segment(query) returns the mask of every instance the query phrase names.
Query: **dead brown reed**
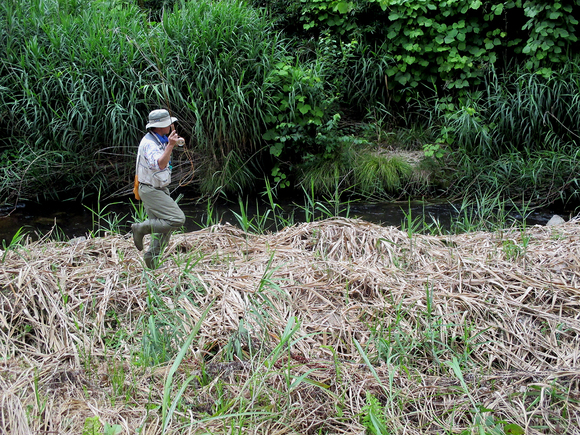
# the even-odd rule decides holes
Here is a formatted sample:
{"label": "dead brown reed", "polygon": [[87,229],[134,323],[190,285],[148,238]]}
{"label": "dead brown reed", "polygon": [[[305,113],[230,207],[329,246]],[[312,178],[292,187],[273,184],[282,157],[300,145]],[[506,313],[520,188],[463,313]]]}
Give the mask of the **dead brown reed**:
{"label": "dead brown reed", "polygon": [[[487,433],[508,433],[517,427],[528,433],[580,433],[580,318],[580,223],[571,222],[557,226],[436,237],[413,234],[356,220],[338,218],[292,226],[274,234],[252,235],[226,224],[172,237],[163,271],[145,272],[130,237],[110,236],[71,243],[40,241],[7,253],[0,275],[0,433],[25,434],[35,433],[88,434],[87,419],[98,415],[101,422],[119,425],[125,433],[162,434],[162,404],[171,361],[154,367],[138,362],[148,317],[156,313],[154,300],[168,309],[162,315],[179,326],[184,339],[210,302],[214,301],[195,341],[178,368],[171,391],[173,398],[188,376],[194,376],[169,423],[167,433],[328,433],[361,434],[373,427],[369,415],[374,414],[391,433],[420,434],[483,430]],[[280,352],[275,351],[293,318],[298,328]],[[172,337],[178,348],[179,334]]]}

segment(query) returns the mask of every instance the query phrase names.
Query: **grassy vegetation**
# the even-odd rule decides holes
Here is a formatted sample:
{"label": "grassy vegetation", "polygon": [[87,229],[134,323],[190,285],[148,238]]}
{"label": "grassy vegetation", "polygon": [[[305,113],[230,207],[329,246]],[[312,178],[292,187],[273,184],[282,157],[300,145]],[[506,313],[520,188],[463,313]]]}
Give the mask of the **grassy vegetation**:
{"label": "grassy vegetation", "polygon": [[[138,3],[95,0],[71,1],[9,0],[0,5],[0,99],[3,109],[0,119],[0,203],[91,196],[123,196],[129,192],[135,149],[150,109],[164,106],[180,119],[179,128],[190,144],[186,152],[174,155],[175,185],[190,188],[196,195],[236,195],[259,191],[267,182],[279,188],[313,187],[319,196],[328,196],[339,188],[346,193],[385,199],[478,193],[469,189],[475,179],[487,189],[506,185],[505,197],[525,196],[548,204],[556,198],[573,201],[577,191],[575,150],[578,144],[578,59],[573,50],[563,58],[561,45],[573,40],[573,18],[558,13],[528,17],[566,30],[568,36],[554,43],[560,48],[546,58],[547,66],[530,70],[522,64],[471,66],[456,58],[453,89],[438,80],[412,84],[402,70],[406,61],[416,77],[435,73],[423,71],[418,58],[396,55],[379,35],[403,18],[422,21],[411,5],[398,5],[390,23],[368,22],[371,9],[383,18],[386,13],[376,1],[348,11],[327,1],[294,5],[283,2],[265,2],[270,11],[235,2],[173,2],[162,10],[160,2]],[[425,151],[427,160],[411,170],[405,162],[383,157],[383,152],[401,150]],[[294,15],[311,30],[298,31],[288,18]],[[545,49],[543,44],[529,55],[537,63]],[[432,13],[462,13],[458,5]],[[493,47],[477,56],[494,58]],[[495,8],[494,24],[506,12]],[[391,28],[402,45],[406,36]],[[287,33],[276,31],[280,23],[286,23]],[[473,80],[473,86],[456,88],[465,81]],[[511,5],[512,13],[522,13],[520,6]],[[537,33],[524,44],[534,44]],[[470,80],[455,76],[463,71]],[[159,8],[152,12],[141,7]]]}
{"label": "grassy vegetation", "polygon": [[134,5],[103,2],[64,2],[31,0],[23,2],[3,1],[0,11],[2,34],[0,45],[3,55],[0,65],[0,100],[4,109],[0,127],[5,133],[0,148],[0,168],[4,172],[1,202],[16,198],[40,198],[70,190],[66,195],[91,195],[100,188],[109,193],[127,182],[137,143],[143,132],[147,113],[155,107],[165,107],[180,119],[180,131],[192,144],[190,152],[176,157],[179,179],[187,179],[193,162],[199,177],[209,182],[219,170],[228,176],[216,186],[237,186],[241,175],[248,176],[248,169],[235,173],[240,164],[256,151],[265,128],[265,118],[274,107],[270,102],[273,92],[267,78],[276,63],[287,56],[286,42],[277,34],[269,31],[269,24],[258,12],[235,2],[189,2],[182,5],[178,13],[164,13],[161,22],[148,22],[147,14]]}
{"label": "grassy vegetation", "polygon": [[454,171],[435,170],[449,197],[476,197],[483,191],[495,191],[507,199],[525,199],[539,205],[549,205],[556,201],[574,206],[578,200],[578,152],[580,117],[578,117],[578,59],[576,58],[559,71],[544,75],[531,73],[522,68],[502,74],[493,71],[486,77],[484,89],[467,92],[456,101],[449,96],[438,96],[432,100],[416,101],[416,112],[423,120],[423,130],[436,136],[427,136],[421,141],[424,150],[441,164],[440,168],[449,167]]}
{"label": "grassy vegetation", "polygon": [[[322,28],[350,11],[353,15],[335,26],[346,31],[360,11],[324,2],[301,2],[307,24],[315,17],[316,42],[301,44],[277,32],[265,13],[230,0],[172,3],[175,8],[148,13],[131,2],[10,0],[0,4],[0,181],[0,203],[54,196],[97,196],[92,229],[85,237],[68,241],[57,228],[33,242],[22,229],[0,249],[0,428],[11,434],[48,433],[91,435],[197,433],[537,434],[578,433],[580,418],[578,297],[580,232],[577,219],[556,227],[527,227],[524,219],[533,206],[578,198],[579,58],[550,69],[497,72],[489,65],[471,70],[481,86],[456,92],[434,84],[428,98],[404,101],[413,84],[393,96],[387,76],[407,83],[400,59],[391,58],[386,44],[366,45],[328,33]],[[209,199],[205,229],[174,235],[162,258],[164,270],[146,270],[122,222],[143,220],[143,205],[135,203],[130,217],[112,211],[99,200],[131,182],[135,147],[150,108],[169,107],[192,147],[175,158],[176,185],[191,185],[207,197],[250,190],[263,180],[268,209],[251,217],[248,200],[238,199],[237,226],[221,225]],[[401,228],[383,227],[350,218],[350,195],[376,199],[446,195],[464,198],[449,229],[426,215],[407,214]],[[278,192],[292,185],[302,194],[303,224],[278,204]],[[425,159],[410,163],[399,151],[424,151]],[[411,58],[416,78],[425,72]],[[571,25],[574,18],[565,14],[559,24]]]}

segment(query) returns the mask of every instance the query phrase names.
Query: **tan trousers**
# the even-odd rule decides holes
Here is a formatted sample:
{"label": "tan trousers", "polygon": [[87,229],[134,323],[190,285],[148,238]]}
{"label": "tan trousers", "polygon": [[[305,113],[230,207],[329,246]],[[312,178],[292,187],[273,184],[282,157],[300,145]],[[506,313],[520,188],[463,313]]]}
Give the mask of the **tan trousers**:
{"label": "tan trousers", "polygon": [[155,264],[161,254],[162,250],[167,246],[172,232],[182,227],[185,222],[185,215],[178,205],[171,197],[167,188],[157,189],[149,185],[139,184],[139,193],[148,217],[148,222],[143,222],[151,225],[151,231],[152,239],[149,249],[144,255],[146,262],[150,262],[152,258]]}

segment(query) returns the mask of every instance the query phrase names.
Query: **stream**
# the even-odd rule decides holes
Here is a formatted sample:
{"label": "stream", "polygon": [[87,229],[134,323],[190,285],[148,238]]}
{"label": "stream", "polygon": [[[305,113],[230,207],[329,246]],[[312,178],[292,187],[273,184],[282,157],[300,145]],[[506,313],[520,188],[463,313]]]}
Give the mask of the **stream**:
{"label": "stream", "polygon": [[[186,231],[194,231],[214,223],[228,223],[242,227],[245,221],[261,229],[274,230],[285,226],[336,215],[360,219],[385,226],[408,227],[410,222],[423,220],[428,223],[436,222],[443,229],[449,229],[453,220],[458,220],[460,206],[444,202],[391,202],[379,203],[355,202],[340,204],[338,210],[331,204],[319,204],[309,205],[291,202],[279,203],[281,208],[276,213],[278,219],[274,220],[271,208],[268,204],[257,204],[255,199],[244,203],[244,208],[234,202],[222,202],[210,206],[206,203],[199,204],[194,201],[181,200],[180,205],[186,216]],[[34,240],[52,231],[52,238],[64,240],[87,235],[91,230],[95,233],[100,229],[118,228],[122,233],[130,230],[133,207],[130,202],[115,202],[100,206],[96,204],[89,205],[73,202],[62,202],[42,204],[20,204],[16,207],[0,207],[0,250],[5,243],[7,246],[21,227]],[[527,225],[545,225],[555,212],[545,209],[540,209],[529,213],[525,220]],[[509,213],[509,219],[524,220],[519,211],[515,210]]]}

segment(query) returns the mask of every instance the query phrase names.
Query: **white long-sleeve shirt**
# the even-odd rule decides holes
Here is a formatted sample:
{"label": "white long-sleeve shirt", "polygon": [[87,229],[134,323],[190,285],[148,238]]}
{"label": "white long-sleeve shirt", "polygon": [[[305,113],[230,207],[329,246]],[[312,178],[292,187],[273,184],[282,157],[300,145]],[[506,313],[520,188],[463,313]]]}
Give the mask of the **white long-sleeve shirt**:
{"label": "white long-sleeve shirt", "polygon": [[153,133],[149,132],[142,139],[139,146],[137,157],[136,170],[138,177],[140,183],[148,184],[154,187],[159,188],[165,187],[171,183],[171,163],[164,169],[160,169],[158,161],[165,149],[166,144],[163,144]]}

